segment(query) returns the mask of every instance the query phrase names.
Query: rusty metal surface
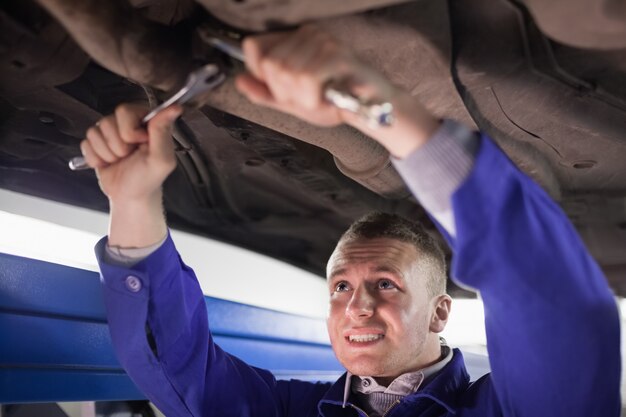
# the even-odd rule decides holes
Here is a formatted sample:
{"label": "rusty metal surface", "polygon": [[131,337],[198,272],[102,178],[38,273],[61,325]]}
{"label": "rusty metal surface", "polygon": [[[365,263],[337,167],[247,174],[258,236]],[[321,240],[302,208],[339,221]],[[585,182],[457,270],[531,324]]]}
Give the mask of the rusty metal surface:
{"label": "rusty metal surface", "polygon": [[[424,100],[426,104],[438,114],[448,114],[469,121],[458,98],[452,107],[450,97],[455,98],[454,87],[449,76],[443,76],[441,80],[430,80],[427,85],[415,79],[419,72],[446,74],[440,70],[449,65],[442,55],[449,56],[449,40],[433,30],[446,22],[445,3],[429,1],[419,8],[412,3],[378,14],[329,20],[323,24],[329,31],[350,44],[383,72]],[[91,2],[81,2],[80,8],[70,0],[41,0],[43,6],[59,19],[87,52],[112,71],[139,82],[167,89],[178,83],[191,57],[179,58],[186,49],[174,48],[178,55],[170,56],[171,40],[161,45],[157,42],[166,35],[167,30],[142,19],[136,11],[120,2],[110,2],[104,6]],[[388,162],[388,155],[381,146],[346,126],[330,130],[316,128],[265,109],[259,109],[241,98],[230,83],[207,98],[210,105],[329,150],[335,156],[342,171],[370,189],[384,196],[398,198],[408,195],[401,180]],[[400,47],[396,39],[411,39]],[[409,56],[421,58],[407,62]],[[385,56],[385,52],[392,52],[393,56]],[[417,27],[427,35],[422,36]],[[433,34],[432,41],[426,37]]]}
{"label": "rusty metal surface", "polygon": [[[621,191],[626,190],[626,167],[623,163],[623,156],[626,151],[626,100],[619,90],[607,91],[595,87],[605,81],[593,82],[591,71],[567,72],[559,62],[558,45],[552,45],[525,17],[522,10],[507,1],[476,0],[472,3],[455,3],[455,19],[458,81],[467,103],[482,129],[491,134],[512,157],[555,196],[550,183],[557,183],[562,192],[590,190]],[[622,74],[612,82],[626,87],[626,73]],[[542,159],[532,158],[533,151],[519,152],[520,147],[531,149]],[[626,50],[621,53],[621,61],[626,63]],[[499,35],[497,39],[492,36],[495,30]]]}
{"label": "rusty metal surface", "polygon": [[96,61],[113,72],[141,83],[165,90],[171,90],[181,86],[191,69],[190,34],[186,31],[155,23],[145,18],[124,0],[113,0],[105,2],[94,0],[39,0],[40,4],[63,25],[81,47]]}
{"label": "rusty metal surface", "polygon": [[[104,6],[89,1],[74,5],[74,0],[40,0],[43,6],[62,22],[66,28],[87,52],[106,67],[116,73],[142,83],[166,89],[178,84],[191,59],[190,53],[185,54],[185,48],[172,47],[172,43],[177,40],[171,31],[143,19],[136,10],[121,2],[109,2]],[[454,88],[449,76],[444,78],[436,85],[431,81],[426,87],[407,74],[425,70],[431,73],[442,73],[433,70],[432,66],[443,68],[447,65],[439,50],[416,30],[422,25],[422,30],[432,27],[432,22],[445,23],[445,3],[431,1],[419,9],[412,3],[375,15],[340,18],[322,23],[329,31],[353,46],[383,72],[421,98],[438,114],[443,114],[442,109],[436,107],[444,103],[448,114],[453,113],[449,97],[454,97]],[[406,197],[408,194],[401,180],[388,162],[388,155],[380,145],[345,126],[330,130],[312,127],[269,110],[259,109],[241,98],[230,83],[216,93],[207,96],[208,104],[326,149],[333,154],[344,172],[373,191],[390,198]],[[396,39],[412,39],[400,48]],[[457,97],[456,113],[462,113],[463,108]],[[412,62],[403,62],[409,56],[421,58]],[[395,56],[385,57],[385,51],[392,51]],[[168,36],[173,37],[162,44],[158,42]],[[461,119],[469,120],[465,113]],[[430,68],[423,68],[425,62]],[[442,41],[435,36],[434,41]]]}
{"label": "rusty metal surface", "polygon": [[614,289],[624,295],[626,276],[626,163],[626,51],[590,51],[563,46],[548,40],[536,27],[524,10],[510,1],[475,0],[471,2],[454,2],[452,11],[457,83],[468,108],[482,130],[490,134],[516,163],[559,199],[562,207],[577,227],[593,255],[604,269]]}
{"label": "rusty metal surface", "polygon": [[296,25],[301,23],[361,12],[407,2],[408,0],[318,0],[314,1],[304,0],[238,0],[225,2],[220,0],[196,0],[204,7],[214,15],[223,21],[235,27],[252,31],[262,31],[270,29]]}
{"label": "rusty metal surface", "polygon": [[567,45],[583,48],[612,49],[626,48],[626,2],[618,0],[523,0],[541,30],[551,38]]}
{"label": "rusty metal surface", "polygon": [[[419,1],[326,19],[319,23],[400,86],[409,90],[437,115],[461,120],[490,134],[519,167],[531,175],[561,204],[619,294],[626,295],[626,50],[581,49],[555,42],[543,34],[520,3],[507,0]],[[253,106],[237,93],[230,82],[205,98],[210,105],[186,114],[176,132],[179,167],[165,186],[170,223],[183,229],[240,245],[320,273],[336,238],[352,219],[375,208],[422,219],[426,217],[390,166],[387,154],[379,145],[350,128],[319,129],[273,111]],[[94,174],[66,173],[65,160],[76,153],[85,129],[121,101],[146,101],[145,91],[128,77],[165,89],[187,75],[186,65],[196,59],[200,64],[217,58],[206,46],[195,44],[192,28],[198,24],[224,25],[187,0],[139,0],[106,2],[63,0],[77,9],[63,8],[61,19],[83,47],[121,77],[95,64],[56,22],[31,3],[15,1],[2,4],[0,21],[0,187],[11,189],[106,211]],[[169,45],[159,43],[159,37],[172,31],[178,34]],[[40,0],[55,8],[62,0]],[[230,72],[242,70],[225,60]]]}
{"label": "rusty metal surface", "polygon": [[197,11],[198,5],[194,0],[170,0],[166,1],[158,0],[128,0],[128,3],[134,8],[141,10],[142,15],[148,19],[166,25],[174,25],[192,16]]}

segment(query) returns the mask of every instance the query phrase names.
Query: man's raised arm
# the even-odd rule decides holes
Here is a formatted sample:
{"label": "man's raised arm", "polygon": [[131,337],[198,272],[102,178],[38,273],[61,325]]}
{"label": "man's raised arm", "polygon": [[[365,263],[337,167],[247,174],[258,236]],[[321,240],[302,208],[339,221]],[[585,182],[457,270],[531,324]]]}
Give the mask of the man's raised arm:
{"label": "man's raised arm", "polygon": [[[286,390],[278,391],[276,380],[269,372],[251,367],[229,355],[212,341],[204,298],[194,272],[182,262],[167,231],[162,205],[162,183],[174,168],[176,163],[170,131],[172,124],[181,112],[181,108],[170,108],[154,118],[145,129],[140,121],[147,109],[122,104],[112,116],[106,117],[88,131],[86,140],[80,144],[87,163],[96,169],[101,189],[109,197],[111,213],[109,236],[98,243],[96,250],[100,266],[108,321],[114,348],[123,367],[142,392],[168,417],[199,417],[205,415],[234,416],[250,415],[281,416]],[[311,384],[308,389],[312,399],[318,398],[325,387]]]}
{"label": "man's raised arm", "polygon": [[[620,344],[618,315],[614,299],[601,272],[562,211],[537,185],[517,169],[489,138],[475,134],[448,120],[442,124],[406,92],[402,91],[361,63],[328,36],[307,26],[293,34],[267,35],[248,39],[244,44],[249,74],[240,76],[236,85],[251,101],[283,111],[315,124],[331,126],[344,122],[356,127],[385,146],[394,158],[394,163],[412,191],[443,229],[455,253],[452,274],[461,283],[479,290],[484,301],[489,354],[493,372],[493,381],[483,380],[479,384],[492,384],[504,417],[564,416],[571,417],[617,417],[619,413]],[[392,103],[395,119],[392,126],[373,129],[355,115],[335,108],[322,99],[322,90],[328,81],[338,78],[353,82],[357,94]]]}
{"label": "man's raised arm", "polygon": [[173,122],[181,113],[181,107],[171,107],[153,119],[146,129],[141,124],[141,118],[147,110],[143,107],[130,105],[120,105],[114,114],[106,117],[88,130],[85,139],[81,144],[81,150],[89,166],[95,168],[101,189],[108,198],[110,205],[110,223],[108,244],[113,247],[132,248],[140,248],[155,244],[165,238],[167,231],[162,205],[162,183],[176,166],[173,144],[171,140],[171,130]]}

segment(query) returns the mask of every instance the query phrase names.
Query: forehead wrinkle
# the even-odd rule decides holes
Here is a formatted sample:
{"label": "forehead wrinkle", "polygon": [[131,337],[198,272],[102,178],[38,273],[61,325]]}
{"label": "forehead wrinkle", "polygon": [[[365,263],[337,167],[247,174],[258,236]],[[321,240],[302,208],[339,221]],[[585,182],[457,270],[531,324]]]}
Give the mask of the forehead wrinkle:
{"label": "forehead wrinkle", "polygon": [[404,280],[404,274],[401,269],[394,266],[395,265],[382,264],[372,268],[372,272],[377,273],[384,272],[391,273],[400,277]]}
{"label": "forehead wrinkle", "polygon": [[[382,238],[378,239],[367,239],[345,242],[340,242],[331,256],[327,265],[327,279],[329,280],[340,274],[345,274],[347,269],[351,267],[355,264],[360,265],[366,264],[375,265],[374,267],[369,266],[370,272],[388,272],[395,274],[406,280],[401,267],[407,263],[414,264],[419,258],[415,252],[415,248],[409,243],[392,239]],[[375,268],[382,268],[376,271]]]}
{"label": "forehead wrinkle", "polygon": [[[375,260],[365,262],[368,263],[372,263],[374,264],[367,267],[368,275],[374,275],[378,273],[389,273],[395,275],[403,280],[407,280],[402,269],[392,263],[385,261],[377,264]],[[350,265],[331,270],[331,271],[328,277],[328,281],[331,281],[338,276],[341,276],[346,274],[350,268]]]}

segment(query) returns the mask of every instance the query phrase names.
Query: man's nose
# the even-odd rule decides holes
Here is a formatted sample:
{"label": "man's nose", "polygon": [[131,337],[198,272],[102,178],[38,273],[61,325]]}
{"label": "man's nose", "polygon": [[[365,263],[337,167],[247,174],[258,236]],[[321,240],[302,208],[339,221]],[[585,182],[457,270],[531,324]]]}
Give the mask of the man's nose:
{"label": "man's nose", "polygon": [[371,317],[375,310],[375,299],[372,294],[370,294],[366,287],[360,286],[355,289],[349,302],[346,309],[346,314],[354,319],[359,319]]}

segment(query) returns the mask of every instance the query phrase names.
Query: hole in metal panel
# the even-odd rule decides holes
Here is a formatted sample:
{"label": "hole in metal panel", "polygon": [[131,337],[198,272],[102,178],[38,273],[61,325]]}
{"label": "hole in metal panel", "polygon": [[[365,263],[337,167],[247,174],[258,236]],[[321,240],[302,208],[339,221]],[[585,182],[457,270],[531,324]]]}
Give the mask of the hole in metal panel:
{"label": "hole in metal panel", "polygon": [[594,167],[597,163],[596,161],[590,160],[584,160],[580,161],[576,161],[572,163],[572,167],[576,169],[589,169]]}
{"label": "hole in metal panel", "polygon": [[250,158],[245,161],[245,165],[254,167],[257,166],[263,165],[265,162],[265,160],[261,158],[255,157],[251,158]]}

